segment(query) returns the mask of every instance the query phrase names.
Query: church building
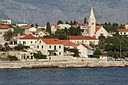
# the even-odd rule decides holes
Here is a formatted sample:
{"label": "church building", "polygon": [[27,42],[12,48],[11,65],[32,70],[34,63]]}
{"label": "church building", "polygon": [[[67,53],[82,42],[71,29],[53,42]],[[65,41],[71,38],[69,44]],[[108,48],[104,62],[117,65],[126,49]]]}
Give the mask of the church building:
{"label": "church building", "polygon": [[98,25],[95,17],[94,8],[91,8],[90,16],[88,20],[88,24],[86,32],[87,31],[86,33],[88,33],[83,36],[87,36],[87,35],[91,37],[95,37],[94,36],[97,38],[101,35],[106,36],[104,37],[110,36],[110,35],[102,25],[99,24]]}

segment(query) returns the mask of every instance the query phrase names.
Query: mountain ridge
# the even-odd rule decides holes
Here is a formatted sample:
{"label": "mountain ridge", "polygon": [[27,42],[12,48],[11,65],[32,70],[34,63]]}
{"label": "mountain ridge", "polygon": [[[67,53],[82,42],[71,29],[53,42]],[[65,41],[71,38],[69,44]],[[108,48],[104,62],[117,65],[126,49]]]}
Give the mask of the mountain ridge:
{"label": "mountain ridge", "polygon": [[55,22],[58,20],[81,20],[85,17],[89,18],[88,17],[90,12],[90,8],[93,7],[94,7],[96,14],[97,21],[100,23],[107,22],[114,22],[127,23],[128,21],[128,0],[53,0],[55,1],[51,0],[0,0],[0,18],[3,19],[9,18],[15,21],[29,23],[46,23],[47,21],[51,22]]}

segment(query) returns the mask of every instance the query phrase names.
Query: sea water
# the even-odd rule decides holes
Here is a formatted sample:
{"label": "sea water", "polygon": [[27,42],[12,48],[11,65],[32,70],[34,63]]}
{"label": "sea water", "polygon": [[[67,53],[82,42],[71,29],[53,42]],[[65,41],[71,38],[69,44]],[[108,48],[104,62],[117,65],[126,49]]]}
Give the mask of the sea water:
{"label": "sea water", "polygon": [[40,69],[0,69],[0,85],[128,85],[128,68],[69,68],[65,69],[53,68],[44,68]]}

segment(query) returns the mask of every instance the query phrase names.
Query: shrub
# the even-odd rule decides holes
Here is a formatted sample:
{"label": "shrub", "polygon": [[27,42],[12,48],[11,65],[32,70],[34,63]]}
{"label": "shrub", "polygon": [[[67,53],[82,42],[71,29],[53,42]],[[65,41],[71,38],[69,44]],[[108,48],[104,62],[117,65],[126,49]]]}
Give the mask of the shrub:
{"label": "shrub", "polygon": [[8,55],[7,57],[9,60],[10,61],[17,61],[19,59],[15,56]]}
{"label": "shrub", "polygon": [[47,59],[47,56],[42,54],[39,50],[38,52],[33,54],[34,58],[39,59]]}

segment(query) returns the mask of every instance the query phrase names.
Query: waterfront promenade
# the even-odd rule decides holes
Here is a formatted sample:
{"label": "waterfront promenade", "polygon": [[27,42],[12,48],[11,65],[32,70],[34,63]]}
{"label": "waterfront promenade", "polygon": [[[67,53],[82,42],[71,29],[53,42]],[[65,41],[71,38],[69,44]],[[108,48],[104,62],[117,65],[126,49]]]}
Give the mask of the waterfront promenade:
{"label": "waterfront promenade", "polygon": [[0,61],[0,66],[1,70],[3,68],[64,68],[75,67],[79,67],[77,68],[82,67],[123,67],[128,66],[128,61],[106,61],[98,59],[91,59],[79,58],[77,59],[71,60],[65,61],[67,60],[47,60],[49,59],[42,60],[26,61]]}

